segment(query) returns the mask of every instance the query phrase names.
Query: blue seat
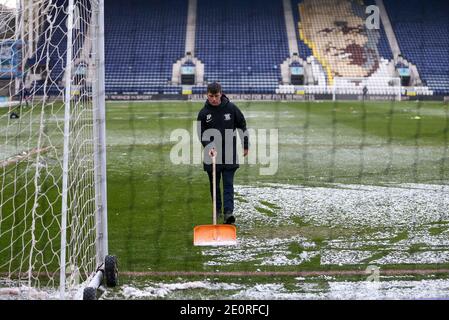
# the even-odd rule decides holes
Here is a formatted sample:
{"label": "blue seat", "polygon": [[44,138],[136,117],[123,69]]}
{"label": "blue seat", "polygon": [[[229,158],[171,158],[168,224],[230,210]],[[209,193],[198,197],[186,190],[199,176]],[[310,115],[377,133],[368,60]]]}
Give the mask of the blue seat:
{"label": "blue seat", "polygon": [[[283,13],[282,2],[275,0],[261,0],[256,3],[249,1],[233,0],[218,2],[211,6],[208,0],[199,0],[198,4],[195,49],[196,55],[205,65],[205,75],[209,81],[220,81],[226,93],[246,93],[265,92],[263,81],[277,86],[278,79],[281,75],[279,66],[289,55],[288,44]],[[278,65],[277,69],[273,71],[273,65]],[[275,92],[274,88],[271,93]]]}
{"label": "blue seat", "polygon": [[417,0],[385,0],[384,2],[395,32],[401,51],[405,58],[416,65],[421,77],[434,92],[441,95],[449,93],[448,85],[449,81],[449,2],[442,0],[428,0],[424,2]]}

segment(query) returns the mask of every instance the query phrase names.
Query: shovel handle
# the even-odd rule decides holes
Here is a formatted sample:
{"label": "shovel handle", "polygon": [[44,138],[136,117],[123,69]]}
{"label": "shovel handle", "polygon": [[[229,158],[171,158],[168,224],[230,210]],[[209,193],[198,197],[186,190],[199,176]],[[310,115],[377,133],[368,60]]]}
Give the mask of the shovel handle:
{"label": "shovel handle", "polygon": [[213,224],[215,225],[217,224],[216,213],[216,157],[214,154],[212,157],[212,180],[213,186],[212,190],[213,196]]}

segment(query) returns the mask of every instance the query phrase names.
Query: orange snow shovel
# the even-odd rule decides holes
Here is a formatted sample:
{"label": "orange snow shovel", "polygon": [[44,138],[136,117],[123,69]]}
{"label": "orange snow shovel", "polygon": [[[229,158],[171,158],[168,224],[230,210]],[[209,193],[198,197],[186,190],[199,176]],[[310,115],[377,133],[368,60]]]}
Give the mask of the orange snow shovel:
{"label": "orange snow shovel", "polygon": [[199,225],[194,228],[194,246],[214,246],[233,245],[237,245],[236,236],[236,226],[229,224],[217,224],[216,217],[216,159],[215,161],[216,155],[212,156],[213,178],[212,176],[213,184],[213,225]]}

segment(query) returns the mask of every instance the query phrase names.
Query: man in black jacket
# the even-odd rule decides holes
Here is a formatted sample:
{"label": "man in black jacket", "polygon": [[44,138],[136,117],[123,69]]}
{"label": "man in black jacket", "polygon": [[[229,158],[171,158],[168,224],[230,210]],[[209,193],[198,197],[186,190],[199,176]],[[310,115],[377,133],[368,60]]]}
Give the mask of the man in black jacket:
{"label": "man in black jacket", "polygon": [[218,218],[221,214],[221,209],[222,205],[220,187],[221,176],[223,179],[224,223],[231,224],[235,222],[234,209],[234,195],[233,182],[235,172],[239,166],[236,148],[236,130],[237,130],[243,143],[243,155],[247,157],[249,145],[249,140],[245,118],[241,111],[222,93],[221,85],[215,82],[208,85],[207,90],[207,100],[204,106],[200,111],[197,118],[199,126],[198,131],[199,139],[204,147],[203,169],[208,173],[210,185],[210,192],[212,197],[212,172],[211,157],[216,156],[216,210]]}

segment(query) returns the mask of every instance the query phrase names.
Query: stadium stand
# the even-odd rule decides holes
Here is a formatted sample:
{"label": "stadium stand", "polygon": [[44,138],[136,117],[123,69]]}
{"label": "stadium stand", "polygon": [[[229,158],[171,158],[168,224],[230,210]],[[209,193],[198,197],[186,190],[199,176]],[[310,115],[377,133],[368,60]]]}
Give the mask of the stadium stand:
{"label": "stadium stand", "polygon": [[408,60],[416,64],[422,79],[437,95],[449,94],[449,2],[440,0],[430,0],[426,1],[414,0],[385,0],[384,2],[395,32],[403,56]]}
{"label": "stadium stand", "polygon": [[298,42],[298,51],[300,56],[304,59],[312,55],[312,51],[311,50],[300,38],[298,23],[300,21],[299,12],[299,6],[298,8],[299,3],[298,0],[292,0],[292,10],[295,23],[295,28],[297,36]]}
{"label": "stadium stand", "polygon": [[[376,4],[375,0],[365,0],[364,5],[359,2],[340,1],[341,5],[326,12],[330,0],[290,0],[297,39],[298,55],[305,67],[304,87],[294,89],[290,84],[285,82],[281,68],[286,60],[291,59],[288,41],[282,0],[259,0],[256,6],[252,1],[230,0],[211,4],[206,0],[197,0],[194,54],[196,59],[204,65],[204,83],[189,88],[193,94],[204,93],[207,83],[216,80],[221,81],[227,93],[291,93],[304,90],[310,93],[329,94],[333,91],[333,81],[334,77],[365,78],[370,94],[385,94],[399,64],[394,59],[383,25],[377,30],[366,31],[362,22],[366,14],[364,10],[367,5]],[[129,1],[109,0],[105,6],[106,93],[111,94],[181,94],[184,88],[172,81],[173,64],[186,55],[186,40],[188,0],[158,0],[154,1],[134,0]],[[384,3],[403,56],[407,61],[416,65],[421,81],[438,95],[449,94],[449,2],[441,0],[431,0],[424,2],[417,0],[385,0]],[[32,64],[50,54],[51,85],[46,94],[63,89],[64,59],[66,52],[66,22],[60,13],[65,10],[66,0],[55,0],[50,19],[46,23],[46,32],[39,37],[36,53],[31,59]],[[358,94],[363,88],[357,83],[347,80],[347,94]],[[423,94],[429,94],[427,87],[414,89]],[[38,93],[42,84],[38,80],[33,88]],[[366,40],[367,45],[360,45],[361,38]],[[315,35],[317,25],[323,27]],[[81,28],[79,36],[88,31]],[[334,49],[337,54],[326,54]],[[339,84],[345,88],[344,81]]]}
{"label": "stadium stand", "polygon": [[[51,83],[47,83],[45,92],[43,91],[44,85],[43,80],[39,80],[34,82],[30,89],[38,94],[55,95],[59,94],[64,87],[65,63],[67,51],[67,23],[66,19],[67,1],[63,0],[55,0],[54,3],[44,24],[44,32],[40,35],[35,53],[27,62],[28,65],[35,65],[45,75],[48,71],[46,70],[51,70],[47,80]],[[78,16],[74,21],[75,25],[74,32],[72,36],[73,42],[75,46],[82,47],[82,43],[85,39],[89,30],[88,26],[90,22],[84,12],[90,10],[90,1],[84,0],[76,0],[75,3],[79,9]],[[82,63],[84,59],[89,59],[87,52],[75,49],[71,51],[73,59],[78,63]],[[50,58],[48,61],[49,65],[47,67],[47,54]]]}
{"label": "stadium stand", "polygon": [[174,86],[170,85],[172,65],[178,58],[184,55],[185,36],[187,23],[187,0],[157,0],[153,1],[137,0],[124,1],[116,0],[108,0],[105,5],[105,40],[106,64],[105,68],[106,78],[106,92],[120,93],[179,94],[182,86]]}
{"label": "stadium stand", "polygon": [[[319,88],[308,88],[309,92],[319,93],[323,92],[330,93],[333,89],[333,84],[336,77],[348,79],[339,83],[341,92],[347,94],[361,94],[365,85],[371,94],[390,94],[396,89],[390,86],[391,81],[394,76],[394,68],[391,62],[392,55],[383,28],[368,30],[365,26],[365,6],[349,1],[339,1],[337,7],[334,0],[311,1],[295,1],[293,6],[299,8],[300,14],[296,16],[300,25],[300,36],[299,43],[303,42],[312,49],[313,58],[308,57],[308,62],[314,65],[313,72]],[[367,79],[362,86],[360,83],[359,78]],[[325,76],[318,76],[324,71]]]}
{"label": "stadium stand", "polygon": [[216,2],[212,5],[207,0],[198,0],[196,47],[196,55],[205,65],[205,76],[208,81],[220,80],[227,92],[240,93],[273,93],[279,83],[281,75],[279,67],[280,63],[289,56],[288,45],[283,14],[282,1],[264,0],[258,1],[256,6],[253,2],[236,0]]}
{"label": "stadium stand", "polygon": [[[48,69],[51,70],[48,80],[52,83],[47,85],[45,94],[51,95],[62,90],[63,86],[61,82],[63,80],[65,64],[65,56],[67,48],[67,40],[66,35],[67,27],[65,17],[63,13],[67,5],[66,1],[62,0],[57,0],[48,16],[50,17],[44,24],[44,28],[45,32],[40,35],[35,55],[29,60],[29,64],[37,65],[41,67],[43,73],[47,73],[46,68],[47,55],[50,56]],[[43,80],[39,80],[34,83],[31,89],[39,94],[44,94],[43,89]]]}
{"label": "stadium stand", "polygon": [[[380,26],[379,34],[378,45],[377,45],[380,56],[388,60],[392,60],[393,59],[393,55],[392,51],[388,42],[387,36],[386,36],[384,27],[382,23],[380,23],[379,28]],[[374,0],[365,0],[364,2],[365,6],[374,5],[376,5],[376,1]]]}

